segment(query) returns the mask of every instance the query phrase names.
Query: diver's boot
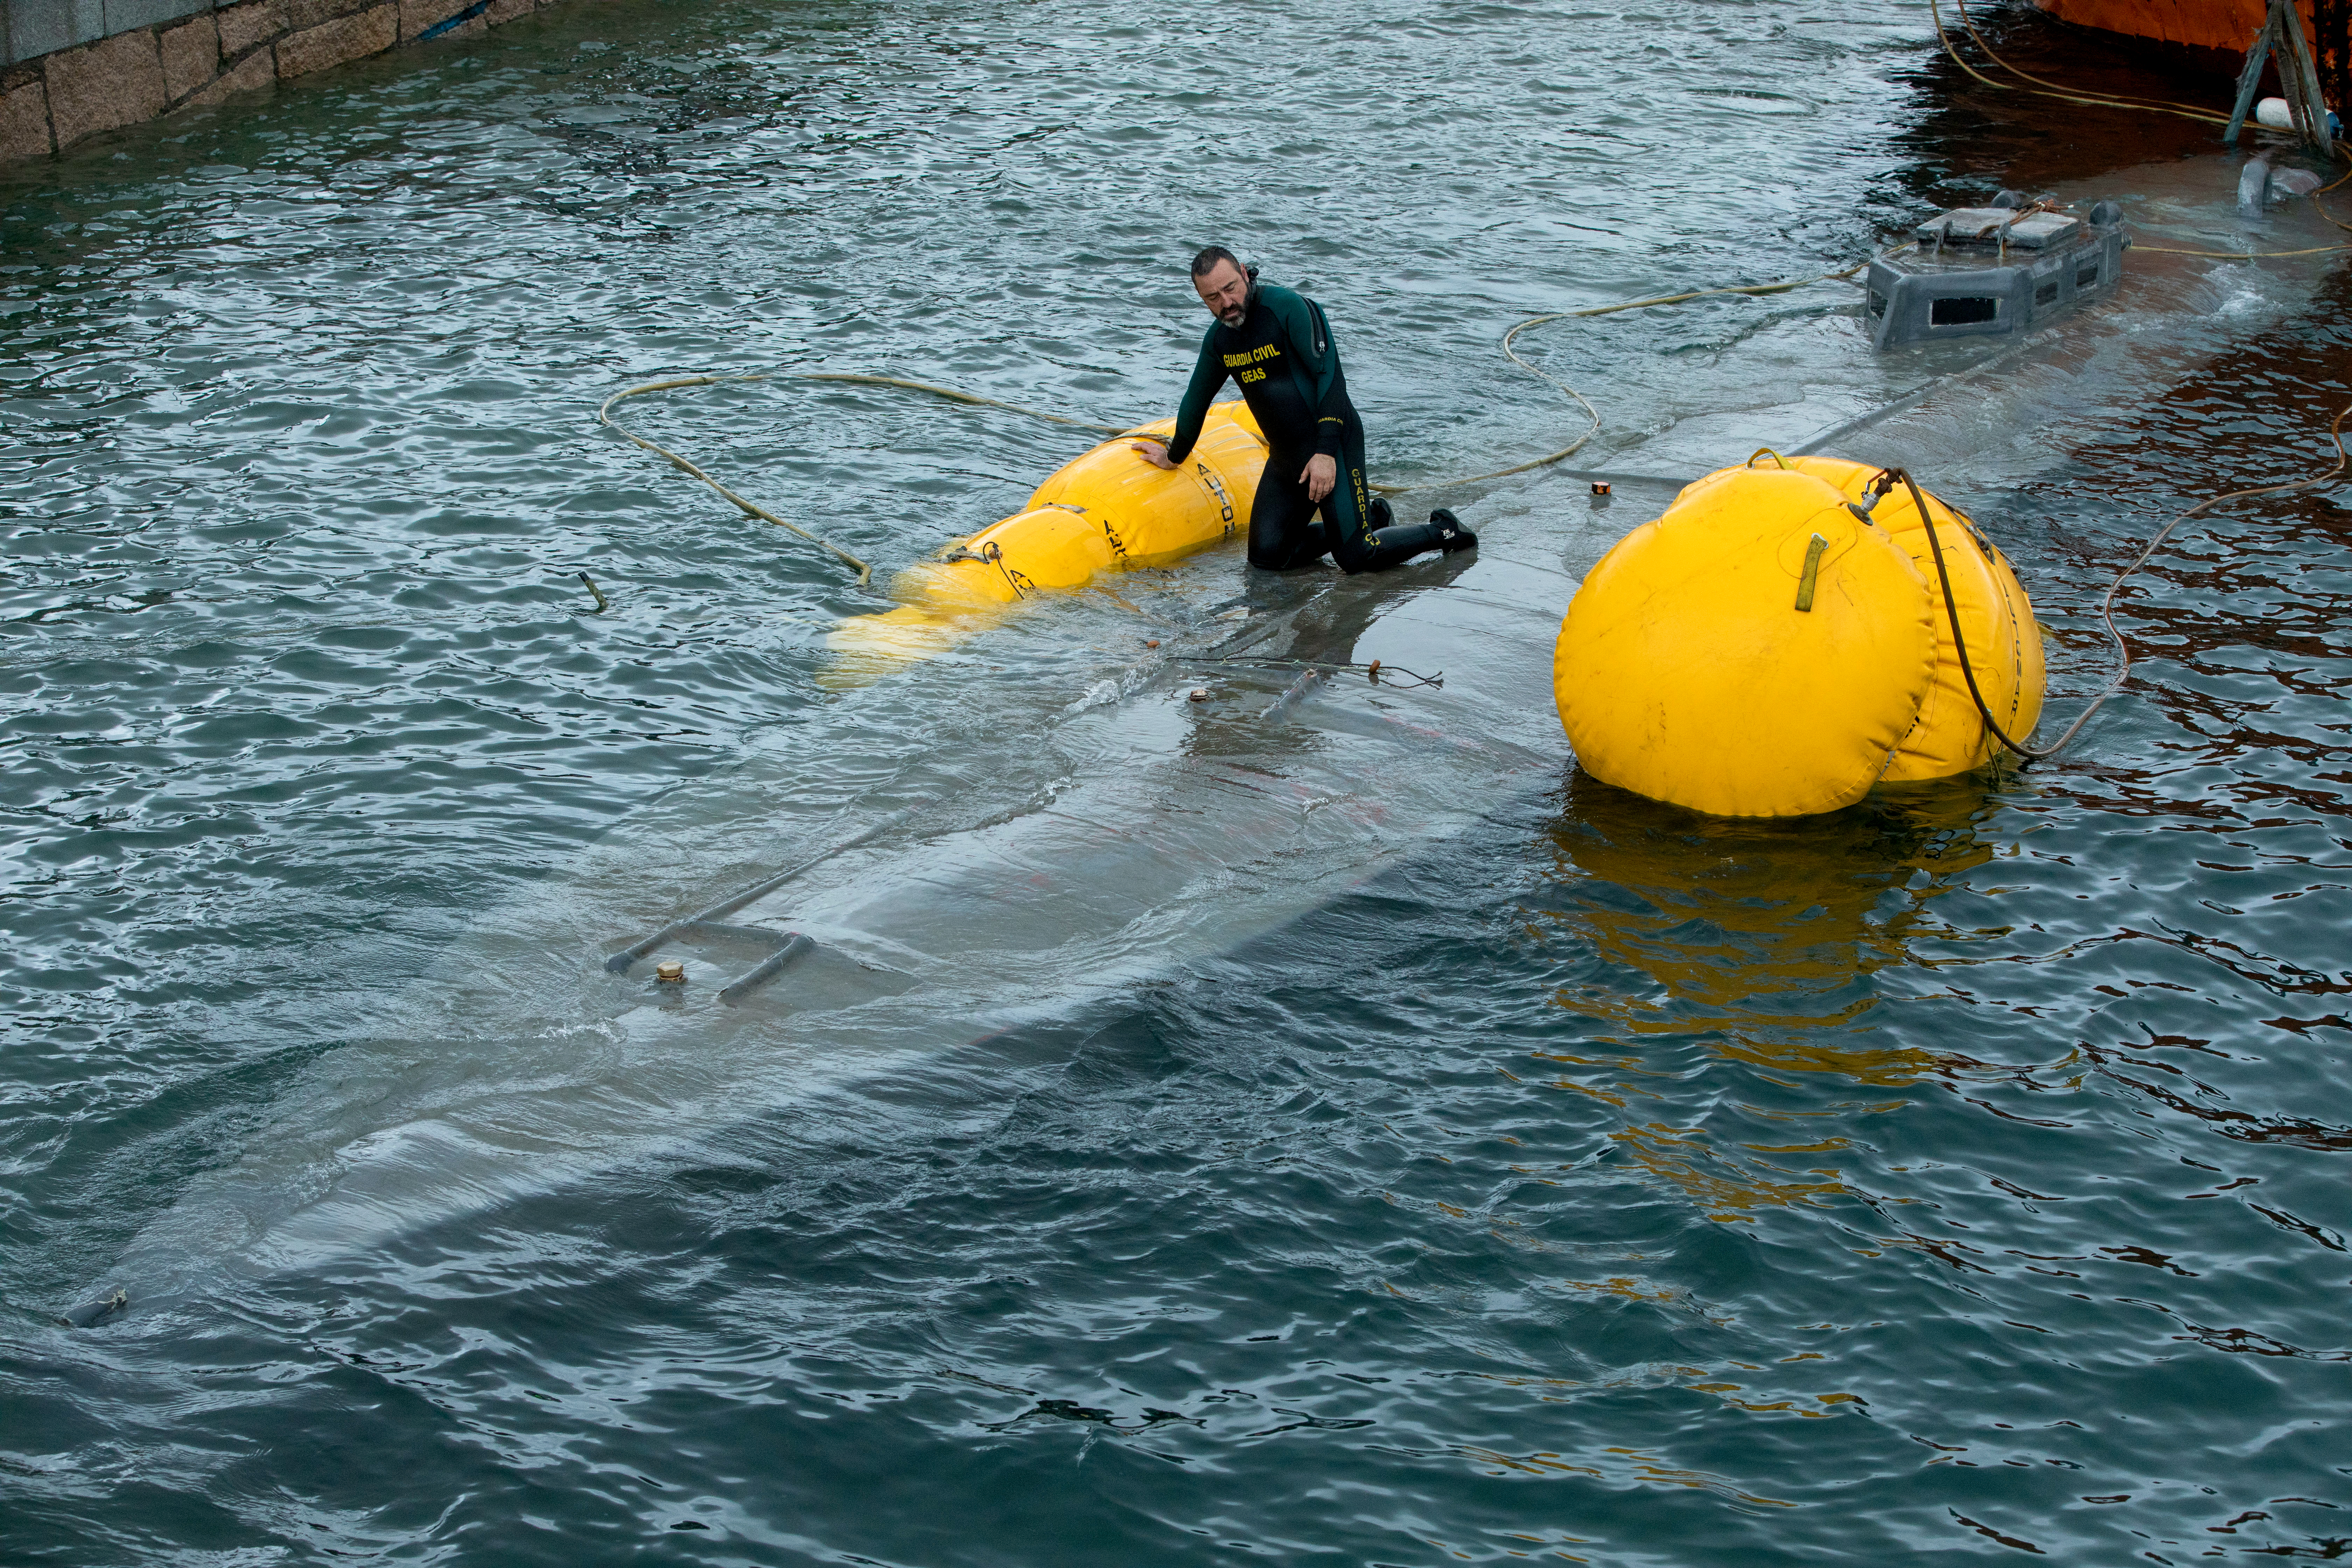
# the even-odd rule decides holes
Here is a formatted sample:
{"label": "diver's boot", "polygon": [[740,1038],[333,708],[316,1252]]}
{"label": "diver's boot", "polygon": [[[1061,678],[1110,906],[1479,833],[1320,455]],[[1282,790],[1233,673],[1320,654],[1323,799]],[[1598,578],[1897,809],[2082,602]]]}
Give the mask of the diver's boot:
{"label": "diver's boot", "polygon": [[1391,569],[1425,552],[1444,548],[1442,531],[1434,524],[1392,524],[1389,527],[1364,534],[1362,549],[1351,569],[1358,572],[1377,572]]}
{"label": "diver's boot", "polygon": [[1447,553],[1477,548],[1476,535],[1465,528],[1450,510],[1441,508],[1432,511],[1429,526],[1439,530],[1439,548]]}
{"label": "diver's boot", "polygon": [[1417,554],[1433,550],[1449,552],[1475,547],[1476,539],[1450,510],[1439,509],[1425,524],[1393,524],[1367,533],[1364,540],[1364,563],[1360,570],[1381,571],[1398,564]]}

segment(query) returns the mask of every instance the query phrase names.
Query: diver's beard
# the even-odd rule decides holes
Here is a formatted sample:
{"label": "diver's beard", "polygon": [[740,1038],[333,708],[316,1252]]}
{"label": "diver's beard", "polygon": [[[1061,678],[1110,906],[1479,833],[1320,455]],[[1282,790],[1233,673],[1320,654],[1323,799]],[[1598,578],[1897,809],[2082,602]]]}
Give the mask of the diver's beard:
{"label": "diver's beard", "polygon": [[1217,318],[1220,322],[1230,330],[1238,330],[1245,321],[1255,297],[1255,290],[1253,287],[1230,313],[1221,312]]}

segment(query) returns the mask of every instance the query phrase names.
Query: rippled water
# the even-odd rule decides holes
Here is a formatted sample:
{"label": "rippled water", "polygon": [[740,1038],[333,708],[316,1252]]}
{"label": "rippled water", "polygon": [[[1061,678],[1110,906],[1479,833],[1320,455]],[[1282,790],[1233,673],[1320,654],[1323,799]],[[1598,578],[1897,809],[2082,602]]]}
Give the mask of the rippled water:
{"label": "rippled water", "polygon": [[[827,679],[825,628],[877,601],[593,425],[596,400],[645,374],[768,366],[893,372],[1108,419],[1164,413],[1198,334],[1181,258],[1222,238],[1328,302],[1387,479],[1479,472],[1560,443],[1577,420],[1493,350],[1526,312],[1844,266],[1933,204],[2015,184],[2126,199],[2146,246],[2299,248],[2334,233],[2305,212],[2238,224],[2234,164],[2190,124],[2023,102],[1968,83],[1911,7],[1227,6],[1210,12],[625,0],[299,85],[257,109],[147,127],[0,179],[0,640],[6,1205],[0,1237],[0,1557],[20,1562],[689,1561],[1874,1563],[2018,1553],[2083,1564],[2352,1551],[2347,1413],[2347,639],[2352,489],[2227,509],[2158,557],[2123,617],[2146,662],[2063,765],[1888,793],[1832,818],[1709,824],[1578,776],[1549,710],[1549,634],[1580,572],[1688,475],[1882,412],[1832,447],[1911,466],[2000,539],[2053,631],[2053,712],[2070,714],[2108,668],[2091,607],[2109,571],[2185,498],[2308,470],[2345,388],[2351,295],[2330,258],[2250,265],[2138,253],[2121,296],[2013,355],[1869,356],[1843,288],[1601,320],[1536,342],[1610,417],[1585,459],[1631,479],[1602,504],[1557,473],[1454,495],[1485,547],[1376,580],[1255,582],[1226,554],[1031,609],[943,659],[861,689]],[[1076,447],[1056,428],[866,389],[764,384],[636,404],[643,426],[887,570],[1009,510]],[[827,946],[743,1008],[710,999],[744,952],[698,947],[684,1000],[602,969],[612,948],[791,860],[881,828],[747,915]],[[2109,89],[2217,96],[2023,13],[2000,24],[2022,64]],[[1307,660],[1370,659],[1446,676],[1442,689],[1338,679],[1274,709]],[[79,1331],[55,1319],[120,1284],[131,1308]]]}

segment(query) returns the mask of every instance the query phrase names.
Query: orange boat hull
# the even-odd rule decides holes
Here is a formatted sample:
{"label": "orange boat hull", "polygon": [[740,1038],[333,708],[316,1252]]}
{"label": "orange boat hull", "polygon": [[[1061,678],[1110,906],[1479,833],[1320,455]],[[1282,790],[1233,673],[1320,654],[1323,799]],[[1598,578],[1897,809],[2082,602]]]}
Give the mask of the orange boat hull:
{"label": "orange boat hull", "polygon": [[[2242,56],[2263,26],[2266,13],[2265,0],[2034,0],[2040,9],[2068,23],[2167,43],[2218,50]],[[2313,5],[2302,0],[2298,6],[2308,38],[2315,36]]]}

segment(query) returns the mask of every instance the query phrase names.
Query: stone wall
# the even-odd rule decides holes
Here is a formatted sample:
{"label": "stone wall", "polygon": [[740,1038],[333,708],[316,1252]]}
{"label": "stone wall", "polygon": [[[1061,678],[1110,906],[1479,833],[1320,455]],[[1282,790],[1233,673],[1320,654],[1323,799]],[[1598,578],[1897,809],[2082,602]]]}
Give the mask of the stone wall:
{"label": "stone wall", "polygon": [[44,156],[100,132],[152,119],[177,109],[205,105],[406,44],[478,33],[555,0],[0,0],[0,160]]}

